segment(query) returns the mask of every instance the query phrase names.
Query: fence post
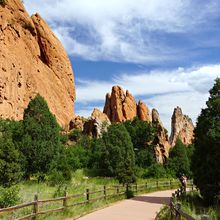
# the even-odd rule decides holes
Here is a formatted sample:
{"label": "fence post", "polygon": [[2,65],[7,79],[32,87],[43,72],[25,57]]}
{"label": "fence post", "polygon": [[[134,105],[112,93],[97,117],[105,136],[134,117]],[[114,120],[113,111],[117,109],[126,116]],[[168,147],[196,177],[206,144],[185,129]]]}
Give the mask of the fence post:
{"label": "fence post", "polygon": [[148,183],[146,181],[145,186],[147,190],[148,187]]}
{"label": "fence post", "polygon": [[119,195],[119,186],[116,186],[117,196]]}
{"label": "fence post", "polygon": [[172,178],[170,181],[170,188],[172,188]]}
{"label": "fence post", "polygon": [[175,220],[180,220],[181,216],[179,212],[181,209],[181,205],[182,204],[178,203],[176,205],[176,213]]}
{"label": "fence post", "polygon": [[128,183],[127,185],[126,183],[126,195],[128,195],[129,187]]}
{"label": "fence post", "polygon": [[63,206],[65,210],[67,207],[67,192],[65,191],[64,193]]}
{"label": "fence post", "polygon": [[210,220],[210,219],[209,215],[202,215],[201,218],[201,220]]}
{"label": "fence post", "polygon": [[106,186],[104,184],[104,192],[103,190],[104,194],[104,198],[106,201],[107,195]]}
{"label": "fence post", "polygon": [[159,188],[159,183],[157,179],[156,184],[157,188]]}
{"label": "fence post", "polygon": [[37,193],[34,197],[34,203],[35,201],[33,209],[34,216],[33,219],[36,220],[37,219],[38,211],[38,197]]}
{"label": "fence post", "polygon": [[135,185],[136,189],[136,194],[138,191],[138,187],[137,182]]}
{"label": "fence post", "polygon": [[86,199],[89,204],[90,195],[89,192],[89,189],[86,189]]}

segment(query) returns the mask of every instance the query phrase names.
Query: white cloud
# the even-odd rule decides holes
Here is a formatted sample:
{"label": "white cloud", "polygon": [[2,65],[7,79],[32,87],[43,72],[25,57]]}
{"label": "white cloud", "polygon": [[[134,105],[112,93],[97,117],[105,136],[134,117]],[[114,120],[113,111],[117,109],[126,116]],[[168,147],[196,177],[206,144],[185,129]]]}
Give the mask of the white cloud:
{"label": "white cloud", "polygon": [[[73,54],[91,60],[108,60],[141,63],[158,62],[177,59],[175,55],[176,49],[169,45],[160,38],[155,37],[156,32],[169,33],[178,33],[195,32],[200,26],[208,23],[217,14],[220,4],[218,1],[212,0],[202,4],[193,0],[171,0],[167,1],[161,0],[110,0],[106,1],[100,0],[37,0],[28,0],[24,2],[30,14],[38,11],[52,25],[53,29],[61,39],[69,54]],[[179,53],[178,59],[179,59],[184,55]]]}
{"label": "white cloud", "polygon": [[149,73],[144,73],[144,72],[132,74],[123,74],[112,79],[112,81],[104,82],[106,81],[78,81],[76,86],[77,90],[77,102],[79,103],[92,105],[93,102],[100,102],[104,103],[106,93],[111,91],[111,87],[114,85],[119,85],[128,90],[137,98],[140,97],[144,100],[149,107],[158,109],[165,126],[170,130],[170,120],[173,110],[177,106],[182,107],[184,113],[189,115],[195,123],[197,117],[200,112],[201,108],[205,106],[205,103],[208,97],[208,90],[213,86],[215,78],[220,77],[220,64],[218,65],[213,65],[187,69],[180,68],[170,71],[153,71]]}

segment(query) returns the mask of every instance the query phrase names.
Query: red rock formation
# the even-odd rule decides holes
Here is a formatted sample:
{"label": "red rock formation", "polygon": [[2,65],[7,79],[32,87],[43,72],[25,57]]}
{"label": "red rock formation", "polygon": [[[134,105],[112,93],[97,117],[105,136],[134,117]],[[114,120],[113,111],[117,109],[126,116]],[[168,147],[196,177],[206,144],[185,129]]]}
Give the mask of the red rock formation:
{"label": "red rock formation", "polygon": [[122,122],[127,120],[131,120],[135,117],[137,116],[137,110],[135,98],[127,91],[126,90],[126,94],[120,86],[115,86],[112,88],[112,92],[111,95],[109,94],[106,95],[106,100],[104,110],[103,112],[108,116],[111,122]]}
{"label": "red rock formation", "polygon": [[103,113],[98,109],[95,108],[92,113],[91,118],[86,122],[85,122],[83,131],[85,135],[86,134],[97,138],[100,137],[101,137],[103,132],[107,131],[108,126],[111,124],[111,123],[108,117],[105,113]]}
{"label": "red rock formation", "polygon": [[177,138],[178,140],[178,138],[184,143],[182,144],[188,145],[192,144],[194,139],[194,126],[191,119],[187,116],[185,114],[184,116],[180,107],[176,107],[178,108],[175,108],[172,116],[171,129],[171,135],[169,140],[172,147],[175,146]]}
{"label": "red rock formation", "polygon": [[160,163],[164,163],[168,157],[169,155],[170,146],[169,141],[167,130],[164,128],[162,123],[160,119],[158,111],[155,109],[153,109],[152,112],[152,122],[157,128],[157,137],[154,144],[156,145],[155,150],[155,154],[158,162]]}
{"label": "red rock formation", "polygon": [[77,129],[82,131],[83,130],[84,122],[85,124],[85,119],[83,117],[77,116],[71,120],[69,124],[69,129],[67,130]]}
{"label": "red rock formation", "polygon": [[45,21],[37,14],[30,17],[24,8],[20,0],[8,0],[5,6],[0,5],[0,92],[0,117],[18,120],[22,120],[24,110],[27,106],[30,100],[38,93],[45,98],[51,111],[56,117],[60,125],[67,126],[74,115],[73,104],[74,106],[75,93],[73,73],[71,65],[67,55],[61,43],[55,36]]}
{"label": "red rock formation", "polygon": [[152,117],[149,109],[144,102],[140,100],[138,103],[137,108],[137,114],[140,120],[150,122],[152,121]]}

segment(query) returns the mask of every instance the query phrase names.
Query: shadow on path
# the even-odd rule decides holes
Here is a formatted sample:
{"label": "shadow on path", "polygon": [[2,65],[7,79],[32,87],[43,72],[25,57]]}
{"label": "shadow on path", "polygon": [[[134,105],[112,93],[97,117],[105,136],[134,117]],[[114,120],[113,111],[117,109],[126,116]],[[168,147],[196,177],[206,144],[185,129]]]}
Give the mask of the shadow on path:
{"label": "shadow on path", "polygon": [[137,196],[131,199],[135,201],[144,202],[158,204],[169,204],[170,201],[170,197],[160,197],[144,196]]}

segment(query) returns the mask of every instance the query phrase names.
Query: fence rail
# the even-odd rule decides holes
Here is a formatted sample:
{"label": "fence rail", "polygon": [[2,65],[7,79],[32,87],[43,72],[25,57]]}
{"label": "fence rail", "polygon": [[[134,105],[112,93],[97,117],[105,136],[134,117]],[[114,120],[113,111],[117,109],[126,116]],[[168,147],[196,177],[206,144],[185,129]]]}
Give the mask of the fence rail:
{"label": "fence rail", "polygon": [[[171,180],[167,181],[159,181],[148,183],[141,184],[123,185],[125,186],[119,185],[107,187],[105,185],[102,189],[95,191],[90,191],[90,189],[86,189],[85,193],[77,194],[73,195],[69,195],[65,192],[63,197],[46,199],[44,200],[39,200],[37,195],[34,196],[34,201],[27,203],[17,205],[12,207],[4,208],[0,209],[0,216],[11,214],[10,219],[15,219],[19,220],[32,219],[36,220],[38,216],[43,215],[47,215],[51,213],[56,212],[64,211],[65,209],[81,205],[89,204],[88,203],[100,200],[118,196],[125,195],[128,190],[131,190],[136,193],[146,191],[150,189],[171,188],[179,185],[179,181],[175,180]],[[47,204],[51,204],[59,202],[63,203],[61,207],[45,210],[40,210]],[[23,216],[19,217],[14,217],[16,212],[23,209],[29,207],[31,211]],[[80,201],[74,202],[70,202],[71,199],[77,199]],[[96,195],[96,197],[93,196]]]}

